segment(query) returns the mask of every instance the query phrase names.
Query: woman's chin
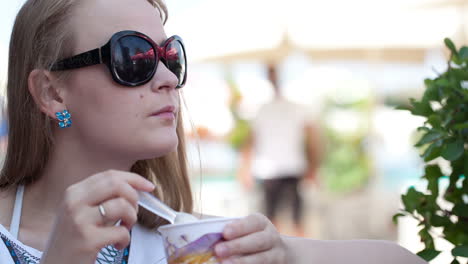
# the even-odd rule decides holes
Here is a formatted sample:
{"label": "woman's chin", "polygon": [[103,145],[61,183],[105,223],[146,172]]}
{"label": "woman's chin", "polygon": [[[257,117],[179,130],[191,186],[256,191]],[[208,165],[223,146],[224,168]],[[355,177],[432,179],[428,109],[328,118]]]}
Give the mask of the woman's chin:
{"label": "woman's chin", "polygon": [[162,141],[162,140],[152,144],[151,143],[144,146],[142,146],[141,150],[143,150],[142,156],[144,157],[140,159],[150,159],[162,157],[168,154],[177,150],[178,143],[178,139],[176,137],[175,140],[171,139],[169,139]]}

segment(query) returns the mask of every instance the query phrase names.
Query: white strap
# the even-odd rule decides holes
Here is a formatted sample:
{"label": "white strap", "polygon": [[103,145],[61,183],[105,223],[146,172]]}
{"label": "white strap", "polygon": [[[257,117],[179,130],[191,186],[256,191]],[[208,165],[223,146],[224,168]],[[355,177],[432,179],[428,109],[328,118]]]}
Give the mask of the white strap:
{"label": "white strap", "polygon": [[19,231],[21,217],[23,198],[24,191],[24,187],[23,185],[19,185],[17,189],[14,207],[10,227],[10,232],[14,237],[14,238],[18,239],[18,235]]}

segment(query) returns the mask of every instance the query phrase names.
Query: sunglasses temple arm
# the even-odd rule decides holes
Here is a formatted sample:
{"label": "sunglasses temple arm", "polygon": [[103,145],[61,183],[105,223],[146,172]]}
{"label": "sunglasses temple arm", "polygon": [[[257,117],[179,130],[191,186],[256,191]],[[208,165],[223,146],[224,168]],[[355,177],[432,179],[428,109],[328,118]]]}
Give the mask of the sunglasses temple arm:
{"label": "sunglasses temple arm", "polygon": [[79,68],[98,64],[102,63],[101,50],[100,48],[96,48],[98,49],[91,50],[74,56],[66,59],[61,60],[57,62],[52,65],[51,71],[56,71],[76,69]]}

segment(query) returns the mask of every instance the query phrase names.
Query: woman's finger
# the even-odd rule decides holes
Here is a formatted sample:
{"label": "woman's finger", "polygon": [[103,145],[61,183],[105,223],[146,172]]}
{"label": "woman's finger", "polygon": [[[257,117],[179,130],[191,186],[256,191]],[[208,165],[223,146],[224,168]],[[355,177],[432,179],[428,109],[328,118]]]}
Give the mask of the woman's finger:
{"label": "woman's finger", "polygon": [[115,199],[107,200],[99,206],[91,207],[90,208],[95,216],[96,222],[94,222],[98,225],[114,225],[117,221],[121,220],[121,225],[126,226],[129,230],[136,223],[137,219],[137,207],[129,203],[126,199],[122,198],[117,198]]}
{"label": "woman's finger", "polygon": [[269,221],[265,216],[257,213],[248,216],[242,219],[240,219],[226,225],[223,232],[223,235],[226,240],[230,240],[244,236],[255,232],[259,232],[265,230],[268,225]]}
{"label": "woman's finger", "polygon": [[136,203],[138,199],[138,195],[137,190],[147,191],[151,191],[154,189],[154,185],[143,177],[136,174],[126,172],[114,171],[107,171],[93,176],[88,182],[84,182],[87,186],[87,188],[80,188],[81,191],[86,190],[86,193],[82,194],[85,200],[85,203],[91,205],[98,205],[103,201],[116,197],[124,197],[132,203]]}
{"label": "woman's finger", "polygon": [[96,247],[95,250],[98,251],[106,246],[110,245],[114,245],[118,250],[125,248],[129,244],[131,239],[129,230],[123,226],[109,226],[107,227],[96,228],[94,231],[94,235],[93,240],[96,241],[94,246]]}
{"label": "woman's finger", "polygon": [[274,247],[278,240],[278,236],[273,235],[271,231],[263,230],[265,231],[258,232],[238,238],[225,242],[220,243],[216,245],[215,250],[217,256],[223,258],[238,255],[242,255],[255,253],[265,251],[270,249]]}

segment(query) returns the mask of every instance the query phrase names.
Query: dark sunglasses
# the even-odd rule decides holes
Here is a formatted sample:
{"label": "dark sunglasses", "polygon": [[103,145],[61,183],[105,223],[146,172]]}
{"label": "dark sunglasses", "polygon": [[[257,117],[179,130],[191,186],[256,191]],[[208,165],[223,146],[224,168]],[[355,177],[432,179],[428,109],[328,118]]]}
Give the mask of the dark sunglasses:
{"label": "dark sunglasses", "polygon": [[150,81],[156,72],[160,60],[178,79],[178,84],[176,88],[182,88],[186,82],[187,72],[187,65],[185,49],[181,38],[177,36],[173,36],[169,38],[160,46],[150,38],[144,34],[136,31],[121,31],[114,34],[108,42],[104,46],[55,62],[52,66],[51,71],[58,71],[69,70],[104,63],[108,67],[115,82],[125,86],[133,87],[145,84]]}

